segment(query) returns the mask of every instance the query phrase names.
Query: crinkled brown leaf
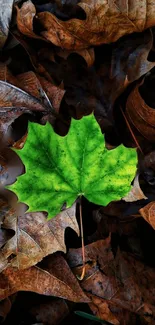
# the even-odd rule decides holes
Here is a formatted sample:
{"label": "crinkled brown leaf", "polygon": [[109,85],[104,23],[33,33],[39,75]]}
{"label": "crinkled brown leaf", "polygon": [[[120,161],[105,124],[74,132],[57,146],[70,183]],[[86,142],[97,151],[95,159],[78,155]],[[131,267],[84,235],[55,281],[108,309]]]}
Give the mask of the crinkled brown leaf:
{"label": "crinkled brown leaf", "polygon": [[68,49],[83,49],[94,45],[98,45],[104,43],[114,42],[124,35],[136,32],[140,32],[154,25],[155,25],[155,21],[154,17],[155,13],[155,3],[149,0],[143,0],[140,7],[138,2],[121,2],[119,1],[111,2],[99,0],[83,0],[78,4],[86,12],[86,19],[82,20],[76,19],[71,19],[67,21],[62,21],[49,12],[43,12],[38,14],[38,18],[44,30],[41,34],[48,40],[60,47]]}
{"label": "crinkled brown leaf", "polygon": [[33,213],[27,213],[16,218],[15,211],[12,215],[12,210],[8,210],[6,215],[1,226],[5,229],[10,229],[14,230],[15,234],[5,245],[0,252],[0,267],[1,271],[8,265],[14,267],[16,267],[20,269],[24,269],[34,265],[41,261],[44,257],[57,251],[61,251],[66,252],[66,248],[64,238],[65,229],[68,227],[72,228],[79,236],[79,230],[78,225],[76,219],[76,203],[72,207],[61,212],[54,218],[51,220],[47,221],[47,215],[41,212]]}
{"label": "crinkled brown leaf", "polygon": [[[155,293],[154,295],[155,281],[154,268],[149,267],[146,265],[135,259],[126,253],[121,253],[119,249],[115,258],[111,251],[109,255],[110,247],[110,241],[109,244],[109,248],[105,243],[105,250],[103,259],[99,257],[103,249],[104,241],[100,240],[95,243],[85,246],[86,258],[86,274],[84,279],[81,283],[82,288],[87,292],[97,297],[105,299],[111,311],[111,304],[117,308],[130,311],[132,313],[136,313],[144,317],[149,310],[148,320],[151,314],[152,321],[155,314],[155,309],[154,305],[155,301]],[[79,249],[75,250],[70,250],[69,255],[69,261],[74,269],[73,269],[76,274],[81,274],[81,269],[80,262],[82,257]],[[116,318],[120,316],[116,314]]]}
{"label": "crinkled brown leaf", "polygon": [[49,296],[55,296],[76,302],[89,302],[89,300],[80,287],[77,280],[72,273],[64,258],[61,256],[52,256],[45,262],[44,268],[39,267],[37,266],[29,268],[25,270],[19,270],[15,268],[8,268],[4,270],[1,274],[0,281],[0,299],[4,299],[9,296],[16,292],[21,291],[30,291]]}

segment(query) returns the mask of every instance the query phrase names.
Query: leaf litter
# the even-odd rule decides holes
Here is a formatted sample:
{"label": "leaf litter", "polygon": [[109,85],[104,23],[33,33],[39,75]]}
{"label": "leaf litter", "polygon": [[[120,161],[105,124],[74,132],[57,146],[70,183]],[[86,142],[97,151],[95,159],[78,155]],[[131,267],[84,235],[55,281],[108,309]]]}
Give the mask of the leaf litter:
{"label": "leaf litter", "polygon": [[[155,152],[154,148],[155,138],[155,97],[154,93],[155,67],[154,36],[155,37],[154,3],[150,1],[134,2],[117,1],[113,3],[89,0],[51,1],[10,1],[6,4],[1,3],[0,18],[0,185],[0,320],[5,325],[14,323],[18,325],[46,324],[52,325],[63,324],[91,324],[100,321],[106,324],[135,325],[155,324],[154,292],[155,288],[155,263],[153,249],[155,242]],[[83,266],[83,258],[80,235],[80,205],[82,213],[84,235],[85,277],[79,281]],[[79,319],[77,311],[89,317]],[[55,166],[50,164],[55,156]],[[93,154],[93,145],[97,155]],[[101,140],[97,142],[97,134]]]}

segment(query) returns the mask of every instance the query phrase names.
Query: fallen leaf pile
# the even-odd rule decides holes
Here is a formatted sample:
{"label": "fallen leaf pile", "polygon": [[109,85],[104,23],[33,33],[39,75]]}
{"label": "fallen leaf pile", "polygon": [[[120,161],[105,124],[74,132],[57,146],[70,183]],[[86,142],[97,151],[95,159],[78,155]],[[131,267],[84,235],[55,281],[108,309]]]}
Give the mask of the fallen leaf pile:
{"label": "fallen leaf pile", "polygon": [[[108,325],[155,325],[155,260],[154,256],[155,238],[155,50],[155,2],[150,0],[137,1],[67,0],[22,0],[0,0],[0,250],[0,321],[5,325],[64,325],[73,324],[90,325],[100,323]],[[85,256],[85,276],[80,280],[83,269],[83,252]],[[84,247],[82,247],[81,213],[83,223]]]}

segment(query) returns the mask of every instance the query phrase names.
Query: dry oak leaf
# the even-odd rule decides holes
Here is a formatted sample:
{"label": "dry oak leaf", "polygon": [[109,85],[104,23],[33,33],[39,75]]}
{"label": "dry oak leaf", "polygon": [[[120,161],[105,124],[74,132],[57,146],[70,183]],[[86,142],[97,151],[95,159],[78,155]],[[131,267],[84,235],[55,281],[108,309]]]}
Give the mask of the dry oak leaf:
{"label": "dry oak leaf", "polygon": [[[76,219],[76,203],[70,208],[62,211],[54,218],[48,221],[47,220],[47,214],[41,212],[27,213],[21,216],[17,217],[13,214],[9,213],[7,213],[2,224],[3,229],[8,229],[11,222],[11,229],[15,230],[15,235],[9,240],[7,242],[1,250],[0,253],[0,269],[1,271],[8,266],[16,267],[19,269],[24,269],[34,265],[41,261],[44,257],[57,251],[61,251],[65,253],[66,249],[64,237],[65,229],[68,227],[72,228],[79,236],[79,228]],[[13,255],[12,259],[11,257],[12,253]]]}
{"label": "dry oak leaf", "polygon": [[66,21],[62,21],[49,12],[40,12],[37,17],[42,25],[44,31],[41,33],[43,37],[57,46],[71,50],[88,48],[94,45],[99,45],[103,43],[107,43],[114,42],[124,35],[136,32],[140,32],[150,27],[155,25],[155,3],[151,0],[142,0],[140,3],[136,1],[123,1],[115,0],[117,1],[99,0],[83,0],[78,4],[86,13],[86,20],[72,19]]}
{"label": "dry oak leaf", "polygon": [[155,202],[153,202],[155,201],[151,202],[139,210],[140,213],[143,218],[151,225],[154,230],[155,230]]}
{"label": "dry oak leaf", "polygon": [[21,291],[30,291],[38,293],[43,295],[50,296],[55,296],[76,302],[89,302],[89,300],[82,290],[76,278],[71,271],[65,259],[61,256],[52,255],[44,262],[44,266],[43,268],[36,266],[29,268],[25,270],[20,270],[11,267],[6,269],[1,273],[0,280],[0,299],[2,300],[16,292]]}

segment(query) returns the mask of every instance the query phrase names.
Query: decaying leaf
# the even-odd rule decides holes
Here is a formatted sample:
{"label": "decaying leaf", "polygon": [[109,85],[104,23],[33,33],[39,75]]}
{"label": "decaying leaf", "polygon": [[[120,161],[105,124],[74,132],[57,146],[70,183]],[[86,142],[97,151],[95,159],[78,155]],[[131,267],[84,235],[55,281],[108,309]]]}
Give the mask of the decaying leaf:
{"label": "decaying leaf", "polygon": [[41,261],[44,257],[57,251],[61,251],[66,252],[66,248],[64,238],[65,229],[68,227],[72,228],[79,236],[79,230],[78,225],[76,219],[76,203],[72,207],[61,212],[54,218],[47,222],[47,217],[45,213],[37,212],[39,213],[27,213],[18,217],[16,216],[16,212],[11,209],[7,205],[7,212],[5,216],[3,212],[4,218],[2,224],[3,230],[10,229],[14,230],[14,235],[3,247],[0,252],[0,268],[1,272],[7,266],[15,267],[19,269],[24,269],[34,265]]}
{"label": "decaying leaf", "polygon": [[107,150],[104,145],[104,139],[99,126],[93,114],[84,117],[80,120],[72,120],[70,130],[65,137],[58,136],[48,122],[45,126],[30,123],[27,140],[25,146],[18,153],[24,164],[26,169],[26,173],[18,178],[16,182],[8,188],[16,193],[20,201],[26,203],[29,207],[29,212],[42,211],[47,211],[50,218],[54,217],[60,210],[65,202],[68,208],[73,204],[77,197],[83,195],[90,201],[97,204],[106,205],[111,201],[119,199],[130,190],[131,181],[135,173],[137,158],[135,149],[128,149],[122,146],[110,151]]}
{"label": "decaying leaf", "polygon": [[155,65],[155,63],[148,60],[148,56],[153,46],[153,35],[150,29],[149,29],[139,34],[132,34],[127,37],[119,40],[114,46],[112,54],[111,78],[117,80],[117,87],[120,87],[121,83],[126,79],[126,83],[128,84],[138,79],[152,69]]}
{"label": "decaying leaf", "polygon": [[77,280],[72,273],[65,260],[62,256],[54,256],[49,258],[46,262],[44,268],[37,267],[32,267],[25,270],[19,270],[15,268],[8,268],[4,270],[1,274],[0,281],[0,299],[4,299],[9,296],[16,292],[21,291],[30,291],[49,296],[55,296],[76,302],[89,302],[89,300],[80,287]]}
{"label": "decaying leaf", "polygon": [[125,200],[127,202],[133,202],[138,200],[147,199],[147,198],[144,194],[140,187],[139,181],[139,177],[138,172],[136,176],[137,177],[135,177],[131,191],[127,194],[128,195],[124,197],[123,200]]}

